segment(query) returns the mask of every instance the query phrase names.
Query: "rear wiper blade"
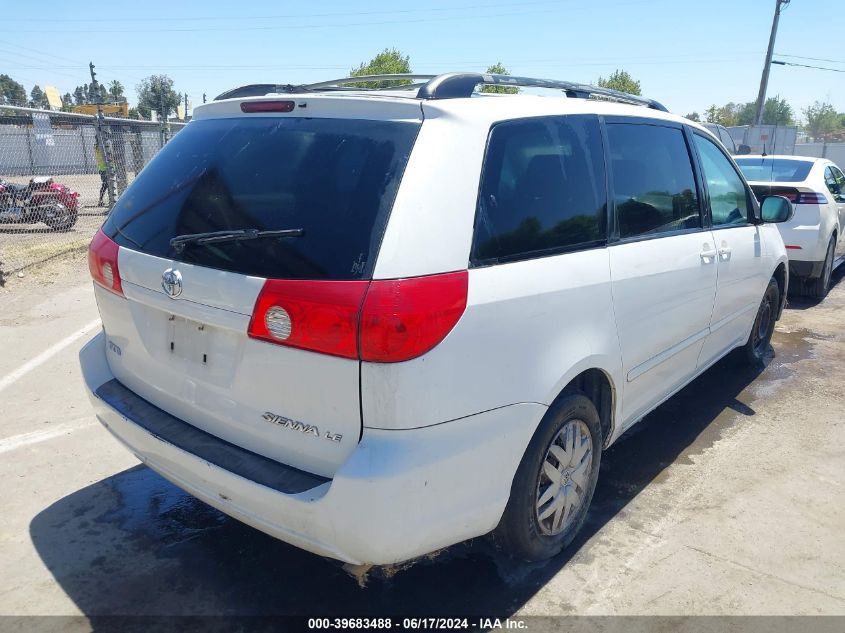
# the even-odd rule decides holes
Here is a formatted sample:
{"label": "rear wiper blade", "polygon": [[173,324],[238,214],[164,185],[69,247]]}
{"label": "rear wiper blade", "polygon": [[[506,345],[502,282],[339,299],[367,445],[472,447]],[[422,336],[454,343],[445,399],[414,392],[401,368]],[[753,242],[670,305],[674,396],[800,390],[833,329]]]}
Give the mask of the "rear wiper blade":
{"label": "rear wiper blade", "polygon": [[300,237],[304,235],[304,229],[296,229],[266,230],[251,229],[229,230],[180,235],[170,239],[170,246],[178,253],[182,252],[186,245],[192,244],[205,245],[272,237]]}

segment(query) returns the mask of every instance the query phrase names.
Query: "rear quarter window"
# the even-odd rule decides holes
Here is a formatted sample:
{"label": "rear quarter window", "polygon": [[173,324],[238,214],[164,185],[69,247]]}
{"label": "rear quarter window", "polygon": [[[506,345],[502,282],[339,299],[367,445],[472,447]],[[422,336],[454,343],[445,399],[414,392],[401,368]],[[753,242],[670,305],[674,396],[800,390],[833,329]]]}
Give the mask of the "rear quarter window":
{"label": "rear quarter window", "polygon": [[606,180],[600,128],[597,117],[585,116],[527,118],[494,125],[489,137],[476,213],[475,229],[471,260],[478,265],[532,258],[577,249],[599,246],[606,243]]}
{"label": "rear quarter window", "polygon": [[805,161],[786,159],[754,158],[740,158],[735,160],[747,180],[761,182],[800,182],[806,180],[813,165],[811,161]]}
{"label": "rear quarter window", "polygon": [[[174,137],[121,196],[103,228],[119,245],[153,255],[222,270],[263,277],[298,279],[361,279],[370,275],[395,195],[420,126],[420,123],[335,119],[259,117],[196,120]],[[302,237],[276,237],[206,245],[190,244],[178,253],[169,241],[179,235],[239,229],[275,230],[303,229]]]}

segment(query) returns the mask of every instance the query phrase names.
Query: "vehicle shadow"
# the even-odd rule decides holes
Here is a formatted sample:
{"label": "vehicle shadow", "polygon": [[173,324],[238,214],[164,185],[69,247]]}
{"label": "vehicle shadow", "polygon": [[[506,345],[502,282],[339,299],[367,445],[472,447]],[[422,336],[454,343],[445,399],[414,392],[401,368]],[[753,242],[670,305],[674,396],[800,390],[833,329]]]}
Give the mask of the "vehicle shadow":
{"label": "vehicle shadow", "polygon": [[648,416],[642,423],[603,455],[599,482],[588,520],[580,536],[565,553],[546,563],[528,567],[516,564],[494,551],[487,537],[457,545],[432,560],[373,576],[363,589],[338,564],[293,548],[223,515],[186,494],[142,465],[135,467],[88,486],[52,504],[32,520],[29,534],[42,560],[69,597],[86,616],[127,615],[395,615],[399,616],[474,615],[503,618],[513,614],[575,556],[589,556],[590,540],[648,485],[660,485],[659,477],[669,465],[690,463],[690,457],[712,445],[724,430],[754,415],[757,386],[782,378],[799,354],[786,352],[780,362],[782,346],[777,342],[778,358],[771,353],[765,370],[740,367],[733,358],[724,359]]}

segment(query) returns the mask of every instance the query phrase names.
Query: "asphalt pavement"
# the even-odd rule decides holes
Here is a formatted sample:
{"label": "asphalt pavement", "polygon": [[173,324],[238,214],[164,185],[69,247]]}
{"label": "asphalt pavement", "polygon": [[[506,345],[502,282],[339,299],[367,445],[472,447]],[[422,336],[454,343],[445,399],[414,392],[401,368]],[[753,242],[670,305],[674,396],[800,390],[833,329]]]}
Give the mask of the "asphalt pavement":
{"label": "asphalt pavement", "polygon": [[493,550],[486,538],[458,545],[429,561],[373,575],[363,588],[334,562],[295,549],[223,515],[186,494],[145,467],[95,422],[83,390],[76,353],[100,326],[90,284],[82,266],[55,263],[0,287],[0,547],[0,614],[29,615],[408,615],[472,614],[493,617],[517,615],[608,614],[666,615],[845,614],[845,388],[845,281],[835,272],[835,288],[822,304],[794,299],[776,329],[773,353],[764,371],[748,371],[727,360],[719,363],[652,414],[604,455],[599,483],[585,531],[569,550],[546,564],[519,566]]}

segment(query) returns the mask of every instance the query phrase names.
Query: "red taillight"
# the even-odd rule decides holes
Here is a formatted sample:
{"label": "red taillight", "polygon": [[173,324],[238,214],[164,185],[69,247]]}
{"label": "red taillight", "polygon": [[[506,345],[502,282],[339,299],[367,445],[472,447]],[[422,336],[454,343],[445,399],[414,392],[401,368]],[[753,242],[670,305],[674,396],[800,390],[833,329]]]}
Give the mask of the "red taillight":
{"label": "red taillight", "polygon": [[104,234],[100,228],[89,245],[88,256],[89,270],[95,283],[118,295],[123,296],[122,285],[118,265],[118,245]]}
{"label": "red taillight", "polygon": [[357,341],[358,316],[369,281],[329,281],[271,280],[266,281],[256,303],[248,330],[249,336],[275,343],[348,358],[358,358]]}
{"label": "red taillight", "polygon": [[794,201],[795,204],[827,204],[828,200],[824,194],[815,192],[799,192]]}
{"label": "red taillight", "polygon": [[450,273],[407,279],[373,281],[368,290],[361,315],[360,356],[362,360],[373,362],[398,362],[412,359],[426,353],[440,343],[457,323],[466,308],[468,284],[468,271]]}
{"label": "red taillight", "polygon": [[468,281],[467,270],[451,273],[406,279],[367,281],[325,281],[267,280],[256,302],[248,332],[251,337],[283,345],[349,358],[373,362],[398,362],[412,359],[429,351],[442,341],[457,323],[466,308]]}
{"label": "red taillight", "polygon": [[255,101],[251,102],[244,102],[239,105],[242,112],[247,113],[278,112],[290,112],[294,110],[295,106],[295,101]]}
{"label": "red taillight", "polygon": [[785,245],[786,250],[787,249],[794,250],[801,250],[802,248],[801,246],[795,245]]}

